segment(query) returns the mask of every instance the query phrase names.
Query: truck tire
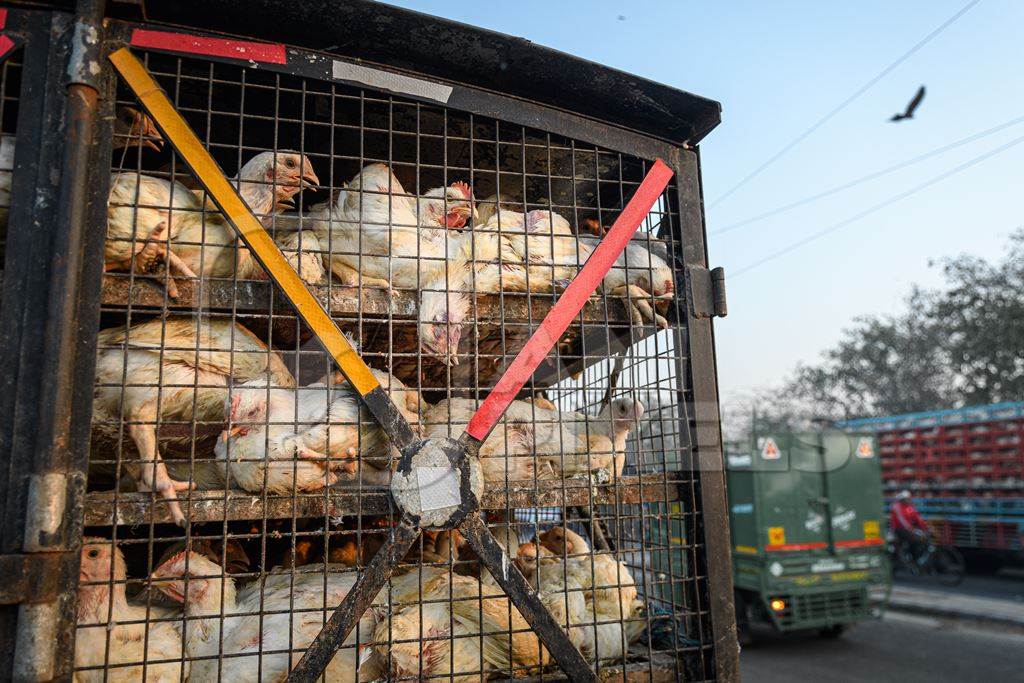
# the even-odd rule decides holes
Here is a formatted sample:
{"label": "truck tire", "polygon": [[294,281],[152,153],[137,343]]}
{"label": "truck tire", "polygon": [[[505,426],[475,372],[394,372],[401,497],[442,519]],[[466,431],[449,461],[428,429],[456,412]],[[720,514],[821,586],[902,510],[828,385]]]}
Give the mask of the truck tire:
{"label": "truck tire", "polygon": [[740,647],[748,647],[754,645],[754,640],[750,625],[750,609],[749,604],[742,592],[738,590],[734,592],[734,607],[736,619],[737,639]]}
{"label": "truck tire", "polygon": [[836,639],[842,636],[846,630],[847,626],[844,624],[836,624],[831,626],[822,628],[818,630],[817,635],[822,638],[829,639]]}

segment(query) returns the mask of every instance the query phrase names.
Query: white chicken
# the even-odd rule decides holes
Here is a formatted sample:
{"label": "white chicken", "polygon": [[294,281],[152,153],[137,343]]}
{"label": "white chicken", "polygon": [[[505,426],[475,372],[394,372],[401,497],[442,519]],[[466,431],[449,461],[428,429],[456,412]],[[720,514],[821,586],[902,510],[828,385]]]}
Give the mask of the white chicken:
{"label": "white chicken", "polygon": [[449,365],[458,365],[458,348],[462,327],[470,317],[474,295],[507,292],[552,292],[565,287],[590,255],[592,249],[576,239],[567,220],[558,214],[547,210],[536,210],[523,214],[504,208],[492,215],[489,221],[449,240],[449,259],[444,269],[422,287],[419,313],[421,346],[425,352],[438,355]]}
{"label": "white chicken", "polygon": [[[263,271],[250,251],[242,245],[237,233],[224,216],[216,211],[212,204],[207,203],[205,212],[185,211],[171,218],[171,251],[201,277],[252,279]],[[262,152],[251,159],[243,166],[235,180],[240,196],[255,216],[265,222],[278,212],[287,207],[295,194],[306,187],[315,187],[320,184],[310,161],[303,155],[292,152]]]}
{"label": "white chicken", "polygon": [[[667,320],[655,310],[654,304],[672,299],[674,295],[674,278],[672,270],[666,260],[651,250],[661,243],[657,238],[650,238],[652,249],[648,248],[644,235],[640,234],[629,242],[603,280],[602,290],[612,296],[619,296],[627,298],[632,321],[636,324],[642,324],[648,319],[664,329],[669,327]],[[584,234],[578,240],[592,250],[600,243],[600,238]]]}
{"label": "white chicken", "polygon": [[434,271],[442,267],[447,256],[449,229],[463,227],[474,212],[471,189],[462,181],[431,190],[421,197],[410,197],[387,165],[376,163],[365,167],[342,189],[334,202],[318,205],[303,215],[277,224],[311,230],[316,236],[324,253],[324,263],[343,284],[393,288],[416,289],[433,276]]}
{"label": "white chicken", "polygon": [[[570,411],[560,412],[525,401],[513,401],[496,427],[480,447],[480,460],[486,482],[503,484],[508,481],[559,478],[563,476],[605,470],[611,476],[620,476],[625,463],[625,447],[629,432],[643,415],[644,407],[639,401],[622,398],[613,401],[596,417]],[[425,414],[423,423],[425,437],[458,437],[478,407],[476,400],[456,398],[439,402]]]}
{"label": "white chicken", "polygon": [[591,249],[576,240],[567,221],[558,214],[544,210],[535,210],[525,214],[503,209],[472,231],[453,236],[448,242],[448,262],[421,289],[419,314],[421,346],[425,352],[438,355],[448,365],[459,364],[458,349],[462,327],[470,317],[474,295],[508,292],[551,292],[565,287],[591,253]]}
{"label": "white chicken", "polygon": [[183,661],[180,623],[165,617],[161,620],[152,608],[129,604],[126,595],[126,568],[123,554],[110,540],[86,537],[83,541],[79,578],[77,626],[75,642],[75,679],[83,683],[142,681],[168,683],[176,683],[189,678],[189,662]]}
{"label": "white chicken", "polygon": [[[223,408],[229,417],[229,426],[215,448],[216,457],[226,464],[232,480],[245,490],[256,492],[286,493],[317,490],[338,481],[335,471],[356,472],[356,458],[363,464],[362,480],[366,483],[387,483],[387,473],[380,467],[399,455],[376,421],[364,412],[359,395],[347,383],[331,388],[322,383],[296,389],[267,387],[266,379],[261,377],[233,389]],[[389,394],[409,424],[415,427],[419,419],[417,413],[407,408],[406,393],[411,391],[398,379],[383,371],[373,370],[374,375]]]}
{"label": "white chicken", "polygon": [[[197,463],[194,470],[184,463],[193,483],[172,479],[158,449],[157,426],[162,422],[223,422],[229,382],[243,382],[268,375],[274,387],[295,387],[294,379],[279,357],[242,326],[220,319],[207,320],[187,317],[168,317],[126,327],[110,328],[99,333],[93,411],[93,428],[117,441],[122,429],[129,435],[137,448],[140,461],[126,467],[142,491],[155,490],[168,501],[169,509],[176,522],[183,525],[184,517],[176,496],[194,483],[204,487],[217,487],[219,480],[214,463]],[[190,439],[190,434],[177,438]]]}
{"label": "white chicken", "polygon": [[638,600],[635,582],[627,566],[608,553],[593,553],[583,538],[567,528],[556,527],[540,535],[540,545],[526,544],[520,547],[519,559],[526,577],[538,590],[538,597],[566,630],[571,640],[590,661],[621,658],[628,648],[641,634],[645,624],[639,619],[642,603]]}
{"label": "white chicken", "polygon": [[[272,574],[237,591],[233,578],[225,575],[219,565],[194,552],[182,552],[165,561],[151,576],[153,586],[182,605],[185,614],[184,641],[188,656],[198,659],[192,663],[191,680],[246,683],[283,680],[322,628],[331,611],[344,599],[358,576],[355,572],[328,565],[309,565],[301,572]],[[368,610],[324,671],[327,681],[345,682],[359,680],[372,680],[378,676],[366,666],[360,668],[360,652],[370,640],[375,623],[373,612]]]}
{"label": "white chicken", "polygon": [[[505,596],[483,588],[476,579],[451,573],[447,567],[421,567],[391,580],[391,585],[379,593],[373,610],[381,613],[374,634],[374,657],[386,661],[385,667],[396,678],[414,678],[449,677],[459,683],[484,680],[493,672],[534,673],[549,661],[549,655],[519,611]],[[391,603],[386,602],[390,593]]]}
{"label": "white chicken", "polygon": [[[240,278],[252,277],[261,269],[246,248],[236,250],[237,234],[211,202],[181,183],[145,175],[127,172],[112,174],[108,210],[108,219],[105,258],[107,270],[134,268],[145,273],[158,259],[164,259],[173,271],[188,277],[229,277],[237,273]],[[319,183],[308,159],[293,152],[261,152],[244,165],[235,180],[240,195],[255,215],[264,219],[287,206],[292,197],[303,188]],[[176,297],[178,292],[172,278],[167,277],[168,293]]]}

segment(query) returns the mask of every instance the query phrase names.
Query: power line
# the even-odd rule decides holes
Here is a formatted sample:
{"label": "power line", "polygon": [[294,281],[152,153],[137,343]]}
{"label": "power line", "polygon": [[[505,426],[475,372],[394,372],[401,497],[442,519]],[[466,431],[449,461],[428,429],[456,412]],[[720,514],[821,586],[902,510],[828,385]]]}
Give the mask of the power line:
{"label": "power line", "polygon": [[832,195],[899,170],[1001,131],[1024,122],[1024,115],[1004,123],[920,155],[850,181],[821,192],[775,208],[765,212],[711,231],[711,235],[722,234],[761,220],[777,215]]}
{"label": "power line", "polygon": [[783,156],[872,87],[879,81],[954,23],[982,0],[971,0],[966,5],[888,66],[819,120],[742,179],[710,204],[708,208],[713,208],[719,204]]}
{"label": "power line", "polygon": [[894,196],[842,221],[802,239],[764,257],[734,272],[730,277],[734,278],[766,263],[787,254],[855,222],[881,209],[898,202],[931,186],[1007,150],[1024,141],[1024,135],[959,165],[915,187]]}

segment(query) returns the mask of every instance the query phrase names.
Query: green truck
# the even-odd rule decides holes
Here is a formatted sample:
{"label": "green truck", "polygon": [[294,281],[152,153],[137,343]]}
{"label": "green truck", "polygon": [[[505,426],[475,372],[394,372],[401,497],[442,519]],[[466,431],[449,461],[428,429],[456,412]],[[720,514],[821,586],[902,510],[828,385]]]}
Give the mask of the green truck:
{"label": "green truck", "polygon": [[881,606],[872,596],[887,595],[891,580],[886,549],[884,512],[878,451],[873,435],[826,430],[817,432],[776,432],[757,434],[740,447],[727,448],[728,485],[737,623],[743,637],[749,639],[751,622],[769,623],[781,631],[816,629],[823,636],[838,637],[849,624],[877,615]]}

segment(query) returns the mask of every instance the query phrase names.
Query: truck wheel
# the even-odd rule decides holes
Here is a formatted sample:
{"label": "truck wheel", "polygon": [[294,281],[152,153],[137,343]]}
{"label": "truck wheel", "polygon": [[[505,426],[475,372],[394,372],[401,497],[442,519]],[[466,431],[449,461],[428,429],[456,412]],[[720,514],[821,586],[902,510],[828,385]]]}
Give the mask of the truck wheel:
{"label": "truck wheel", "polygon": [[842,624],[838,624],[819,629],[817,633],[819,637],[829,639],[836,639],[842,636],[846,629],[846,625]]}
{"label": "truck wheel", "polygon": [[741,592],[737,591],[734,594],[734,605],[736,620],[737,637],[740,647],[748,647],[754,645],[754,639],[750,627],[749,604]]}

